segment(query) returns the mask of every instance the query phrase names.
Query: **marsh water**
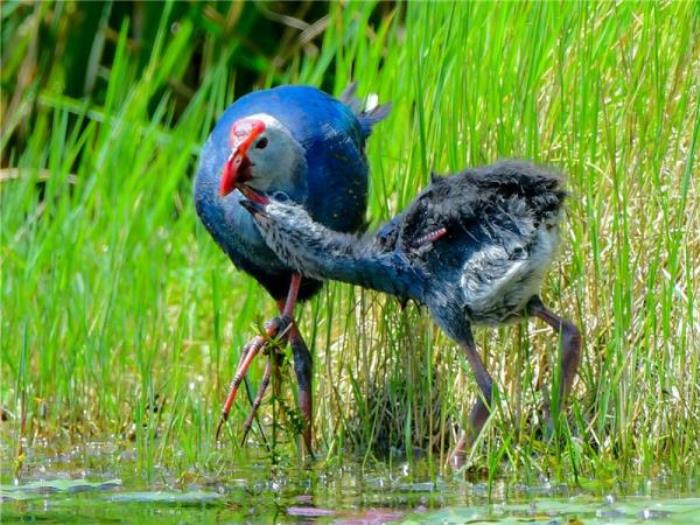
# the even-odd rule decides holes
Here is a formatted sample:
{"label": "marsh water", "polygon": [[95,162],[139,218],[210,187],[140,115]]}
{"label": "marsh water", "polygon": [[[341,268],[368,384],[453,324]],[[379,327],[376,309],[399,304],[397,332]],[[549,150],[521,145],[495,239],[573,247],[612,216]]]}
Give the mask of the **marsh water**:
{"label": "marsh water", "polygon": [[192,468],[176,474],[156,464],[146,468],[140,463],[137,451],[107,443],[93,442],[63,453],[50,455],[45,451],[24,450],[19,480],[15,476],[17,464],[8,459],[5,447],[2,467],[1,522],[140,523],[325,523],[348,524],[413,523],[455,524],[460,523],[541,523],[545,524],[660,523],[700,524],[700,491],[694,482],[675,480],[661,476],[624,485],[617,483],[607,484],[594,480],[580,480],[576,483],[560,484],[541,476],[528,483],[510,483],[505,481],[467,480],[460,472],[448,479],[430,474],[426,460],[409,463],[375,464],[372,468],[351,462],[330,468],[321,461],[301,467],[276,467],[266,458],[252,459],[248,463],[206,470]]}

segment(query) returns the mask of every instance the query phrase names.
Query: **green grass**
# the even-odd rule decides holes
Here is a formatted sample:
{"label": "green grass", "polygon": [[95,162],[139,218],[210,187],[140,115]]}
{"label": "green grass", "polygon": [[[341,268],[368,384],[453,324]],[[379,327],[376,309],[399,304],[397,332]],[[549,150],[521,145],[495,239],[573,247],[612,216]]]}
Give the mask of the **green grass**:
{"label": "green grass", "polygon": [[[428,182],[430,171],[448,172],[506,157],[523,157],[558,167],[568,175],[570,194],[560,257],[545,280],[545,302],[574,321],[584,332],[584,358],[560,442],[539,439],[542,395],[536,384],[550,381],[558,339],[539,322],[477,331],[477,342],[497,384],[497,410],[470,461],[494,478],[501,476],[617,479],[637,475],[697,475],[700,432],[700,321],[696,296],[700,247],[698,181],[700,14],[697,3],[674,3],[410,4],[376,17],[374,4],[331,5],[328,22],[314,53],[298,48],[283,71],[270,69],[259,86],[288,82],[331,86],[336,94],[351,81],[393,103],[391,117],[377,127],[367,150],[372,168],[369,218],[376,225],[402,208]],[[148,60],[139,68],[129,45],[127,24],[115,29],[115,58],[100,76],[105,85],[104,100],[90,102],[66,95],[61,67],[47,68],[48,82],[24,89],[3,79],[2,251],[1,403],[10,416],[2,425],[3,460],[20,462],[23,449],[43,443],[58,450],[91,440],[137,441],[139,466],[146,471],[156,463],[219,469],[257,452],[237,446],[247,404],[239,400],[220,449],[213,438],[221,402],[243,344],[275,310],[257,284],[233,268],[198,223],[190,193],[199,150],[218,115],[235,98],[231,57],[239,54],[238,42],[209,54],[199,87],[184,105],[172,90],[190,56],[195,25],[185,17],[174,34],[163,16]],[[460,350],[414,305],[402,311],[391,298],[332,283],[300,313],[301,327],[313,349],[316,448],[331,466],[349,457],[412,460],[415,448],[434,450],[429,466],[434,472],[443,461],[456,422],[463,422],[477,390]],[[298,452],[290,417],[282,408],[295,406],[293,375],[287,365],[275,414],[278,457],[290,462]],[[11,58],[7,41],[30,48],[31,34],[18,28],[4,37],[3,63]],[[27,117],[22,108],[34,108],[25,142],[15,140]],[[249,374],[256,385],[262,373],[262,361]],[[268,401],[261,412],[268,423],[274,408]]]}

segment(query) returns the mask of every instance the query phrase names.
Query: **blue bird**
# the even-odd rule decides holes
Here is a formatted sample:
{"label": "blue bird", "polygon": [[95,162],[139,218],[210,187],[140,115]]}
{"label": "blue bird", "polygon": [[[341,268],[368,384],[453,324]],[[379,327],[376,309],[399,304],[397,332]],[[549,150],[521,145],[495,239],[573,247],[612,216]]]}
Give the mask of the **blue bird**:
{"label": "blue bird", "polygon": [[[389,105],[379,106],[370,111],[362,111],[354,95],[353,83],[338,101],[317,88],[306,86],[283,86],[251,93],[240,98],[225,111],[211,133],[202,151],[194,189],[194,198],[198,215],[207,230],[237,268],[253,276],[278,303],[280,310],[291,318],[296,300],[303,301],[314,295],[323,284],[318,279],[302,279],[266,245],[251,217],[239,203],[244,182],[261,194],[281,192],[308,211],[313,219],[335,231],[354,232],[363,227],[367,201],[368,167],[364,151],[372,126],[388,114]],[[311,421],[312,407],[311,380],[312,365],[310,353],[296,326],[292,323],[286,334],[292,348],[299,391],[300,409],[305,420],[304,440],[307,450],[311,450]],[[224,406],[222,422],[226,420],[240,383],[234,383]],[[269,380],[269,365],[247,424],[246,431]],[[264,342],[256,340],[243,349],[246,354],[252,344],[260,346]]]}
{"label": "blue bird", "polygon": [[466,446],[473,444],[489,415],[492,396],[492,380],[477,351],[471,329],[472,324],[499,325],[531,315],[542,319],[560,335],[562,344],[560,374],[554,383],[558,388],[552,399],[555,408],[544,405],[549,427],[572,386],[581,356],[581,337],[577,328],[545,307],[538,295],[545,273],[554,258],[559,239],[558,231],[565,196],[562,177],[522,161],[505,161],[487,167],[470,169],[449,177],[434,176],[431,184],[400,214],[371,235],[358,236],[332,231],[316,221],[302,208],[290,201],[262,198],[244,202],[268,245],[280,258],[303,275],[317,279],[334,279],[373,289],[426,305],[436,323],[463,349],[482,394],[470,413],[468,432],[463,434],[451,457],[457,462],[463,457]]}

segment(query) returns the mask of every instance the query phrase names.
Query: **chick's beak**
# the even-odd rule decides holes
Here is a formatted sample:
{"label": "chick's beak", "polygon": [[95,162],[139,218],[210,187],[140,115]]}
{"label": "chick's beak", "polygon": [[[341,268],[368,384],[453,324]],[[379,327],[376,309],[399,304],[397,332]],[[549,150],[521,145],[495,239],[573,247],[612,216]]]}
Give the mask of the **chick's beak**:
{"label": "chick's beak", "polygon": [[242,200],[240,202],[241,206],[247,210],[254,217],[262,216],[262,217],[266,216],[266,207],[264,203],[257,202],[250,200]]}
{"label": "chick's beak", "polygon": [[248,151],[251,146],[259,135],[265,130],[265,125],[262,121],[254,119],[243,119],[235,123],[232,128],[230,140],[232,149],[232,153],[223,167],[220,184],[220,195],[224,197],[243,184],[251,179],[252,175],[250,169],[252,165],[248,157]]}

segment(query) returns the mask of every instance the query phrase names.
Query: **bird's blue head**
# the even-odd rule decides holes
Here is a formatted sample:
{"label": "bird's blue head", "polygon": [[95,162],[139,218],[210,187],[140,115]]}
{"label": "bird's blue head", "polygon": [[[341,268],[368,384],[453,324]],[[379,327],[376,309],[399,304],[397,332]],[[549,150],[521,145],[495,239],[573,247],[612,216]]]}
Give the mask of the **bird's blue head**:
{"label": "bird's blue head", "polygon": [[301,145],[284,125],[272,116],[264,113],[259,113],[239,119],[231,126],[229,139],[230,153],[222,171],[220,186],[220,196],[226,196],[236,188],[252,200],[258,200],[265,197],[261,193],[272,190],[285,191],[295,182],[291,179],[305,162],[304,151]]}

